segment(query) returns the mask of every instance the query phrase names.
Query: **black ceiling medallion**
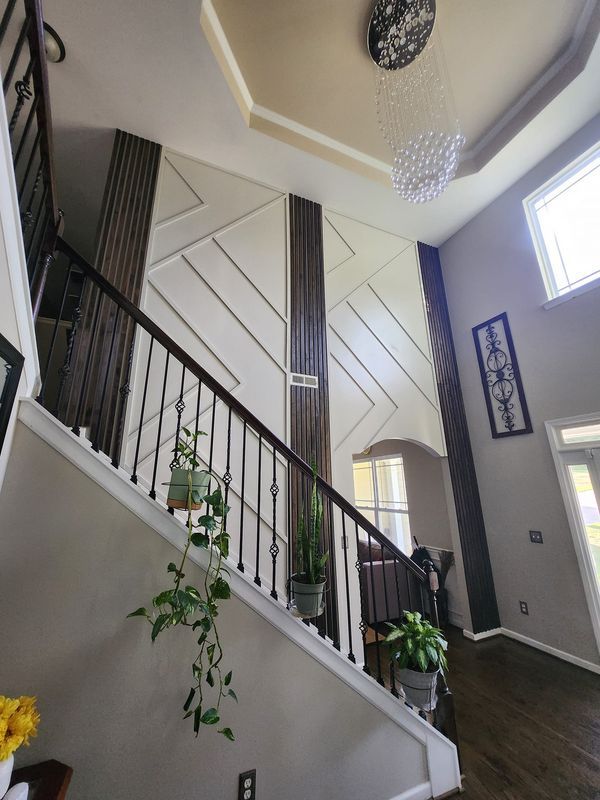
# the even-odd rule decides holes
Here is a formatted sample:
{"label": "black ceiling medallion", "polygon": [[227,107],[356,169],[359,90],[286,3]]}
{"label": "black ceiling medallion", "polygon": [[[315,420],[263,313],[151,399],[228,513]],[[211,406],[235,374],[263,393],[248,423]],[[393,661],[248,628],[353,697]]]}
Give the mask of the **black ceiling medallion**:
{"label": "black ceiling medallion", "polygon": [[368,33],[368,48],[370,56],[377,66],[387,70],[395,70],[409,65],[425,48],[434,27],[436,12],[436,0],[378,0],[371,17]]}

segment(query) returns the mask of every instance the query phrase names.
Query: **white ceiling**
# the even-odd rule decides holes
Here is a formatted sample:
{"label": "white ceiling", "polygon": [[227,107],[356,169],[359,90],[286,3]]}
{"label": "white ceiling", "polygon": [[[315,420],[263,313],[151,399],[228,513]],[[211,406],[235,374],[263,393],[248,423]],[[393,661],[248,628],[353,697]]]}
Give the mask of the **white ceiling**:
{"label": "white ceiling", "polygon": [[100,203],[114,128],[120,128],[272,186],[313,199],[332,209],[410,238],[440,244],[517,179],[600,111],[600,47],[597,43],[583,72],[536,116],[534,120],[477,174],[455,180],[443,197],[427,205],[414,206],[398,198],[389,188],[248,128],[200,28],[200,0],[103,0],[102,4],[72,0],[44,0],[45,19],[63,36],[68,54],[65,62],[49,66],[60,198],[66,214],[66,236],[90,257],[92,234]]}

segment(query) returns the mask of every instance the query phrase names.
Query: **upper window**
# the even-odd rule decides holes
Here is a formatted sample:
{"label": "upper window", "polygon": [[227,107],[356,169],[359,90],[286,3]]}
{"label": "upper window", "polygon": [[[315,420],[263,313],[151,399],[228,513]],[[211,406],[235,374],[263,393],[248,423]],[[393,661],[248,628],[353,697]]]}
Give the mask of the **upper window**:
{"label": "upper window", "polygon": [[556,298],[600,279],[600,145],[597,145],[524,201],[527,214],[549,298]]}
{"label": "upper window", "polygon": [[356,461],[353,465],[354,473],[355,505],[380,531],[403,551],[410,554],[411,550],[408,505],[402,456],[381,458],[372,458]]}

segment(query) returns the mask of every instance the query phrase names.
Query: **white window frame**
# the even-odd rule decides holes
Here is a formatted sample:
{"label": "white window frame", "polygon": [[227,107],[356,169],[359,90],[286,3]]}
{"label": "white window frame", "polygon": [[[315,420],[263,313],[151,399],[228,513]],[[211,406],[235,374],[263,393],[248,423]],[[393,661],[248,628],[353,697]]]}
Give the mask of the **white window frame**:
{"label": "white window frame", "polygon": [[[379,503],[379,495],[376,468],[376,463],[382,461],[398,458],[402,459],[402,471],[406,487],[406,476],[404,466],[404,459],[402,453],[397,453],[389,455],[375,456],[353,459],[353,464],[370,462],[371,466],[371,472],[375,505],[369,506],[362,504],[358,505],[355,496],[355,505],[358,511],[373,511],[375,518],[375,527],[381,531],[381,527],[379,523],[379,513],[403,514],[408,518],[410,531],[410,514],[408,504],[408,495],[406,503],[407,507],[406,510],[390,508],[383,506]],[[397,543],[394,544],[399,547]]]}
{"label": "white window frame", "polygon": [[597,581],[595,567],[590,553],[585,526],[581,517],[579,504],[568,471],[569,464],[587,463],[596,495],[600,498],[600,443],[596,442],[568,444],[564,444],[561,433],[563,429],[576,426],[598,424],[600,420],[600,413],[548,421],[545,424],[573,540],[577,559],[582,576],[584,589],[597,646],[600,654],[600,588]]}
{"label": "white window frame", "polygon": [[574,175],[583,169],[589,163],[600,155],[600,141],[592,147],[535,191],[523,200],[524,209],[544,282],[548,299],[543,307],[548,308],[596,288],[600,287],[600,276],[579,284],[567,290],[560,291],[557,286],[550,258],[534,206],[536,201],[553,189],[568,181]]}

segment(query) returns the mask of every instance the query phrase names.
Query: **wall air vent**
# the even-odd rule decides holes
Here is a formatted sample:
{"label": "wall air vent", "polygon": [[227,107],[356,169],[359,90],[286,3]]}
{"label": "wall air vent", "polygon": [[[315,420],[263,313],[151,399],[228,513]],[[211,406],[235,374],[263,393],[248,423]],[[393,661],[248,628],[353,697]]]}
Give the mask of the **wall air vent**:
{"label": "wall air vent", "polygon": [[299,374],[295,373],[291,373],[290,383],[294,386],[303,386],[307,388],[311,388],[315,389],[318,388],[318,376]]}

